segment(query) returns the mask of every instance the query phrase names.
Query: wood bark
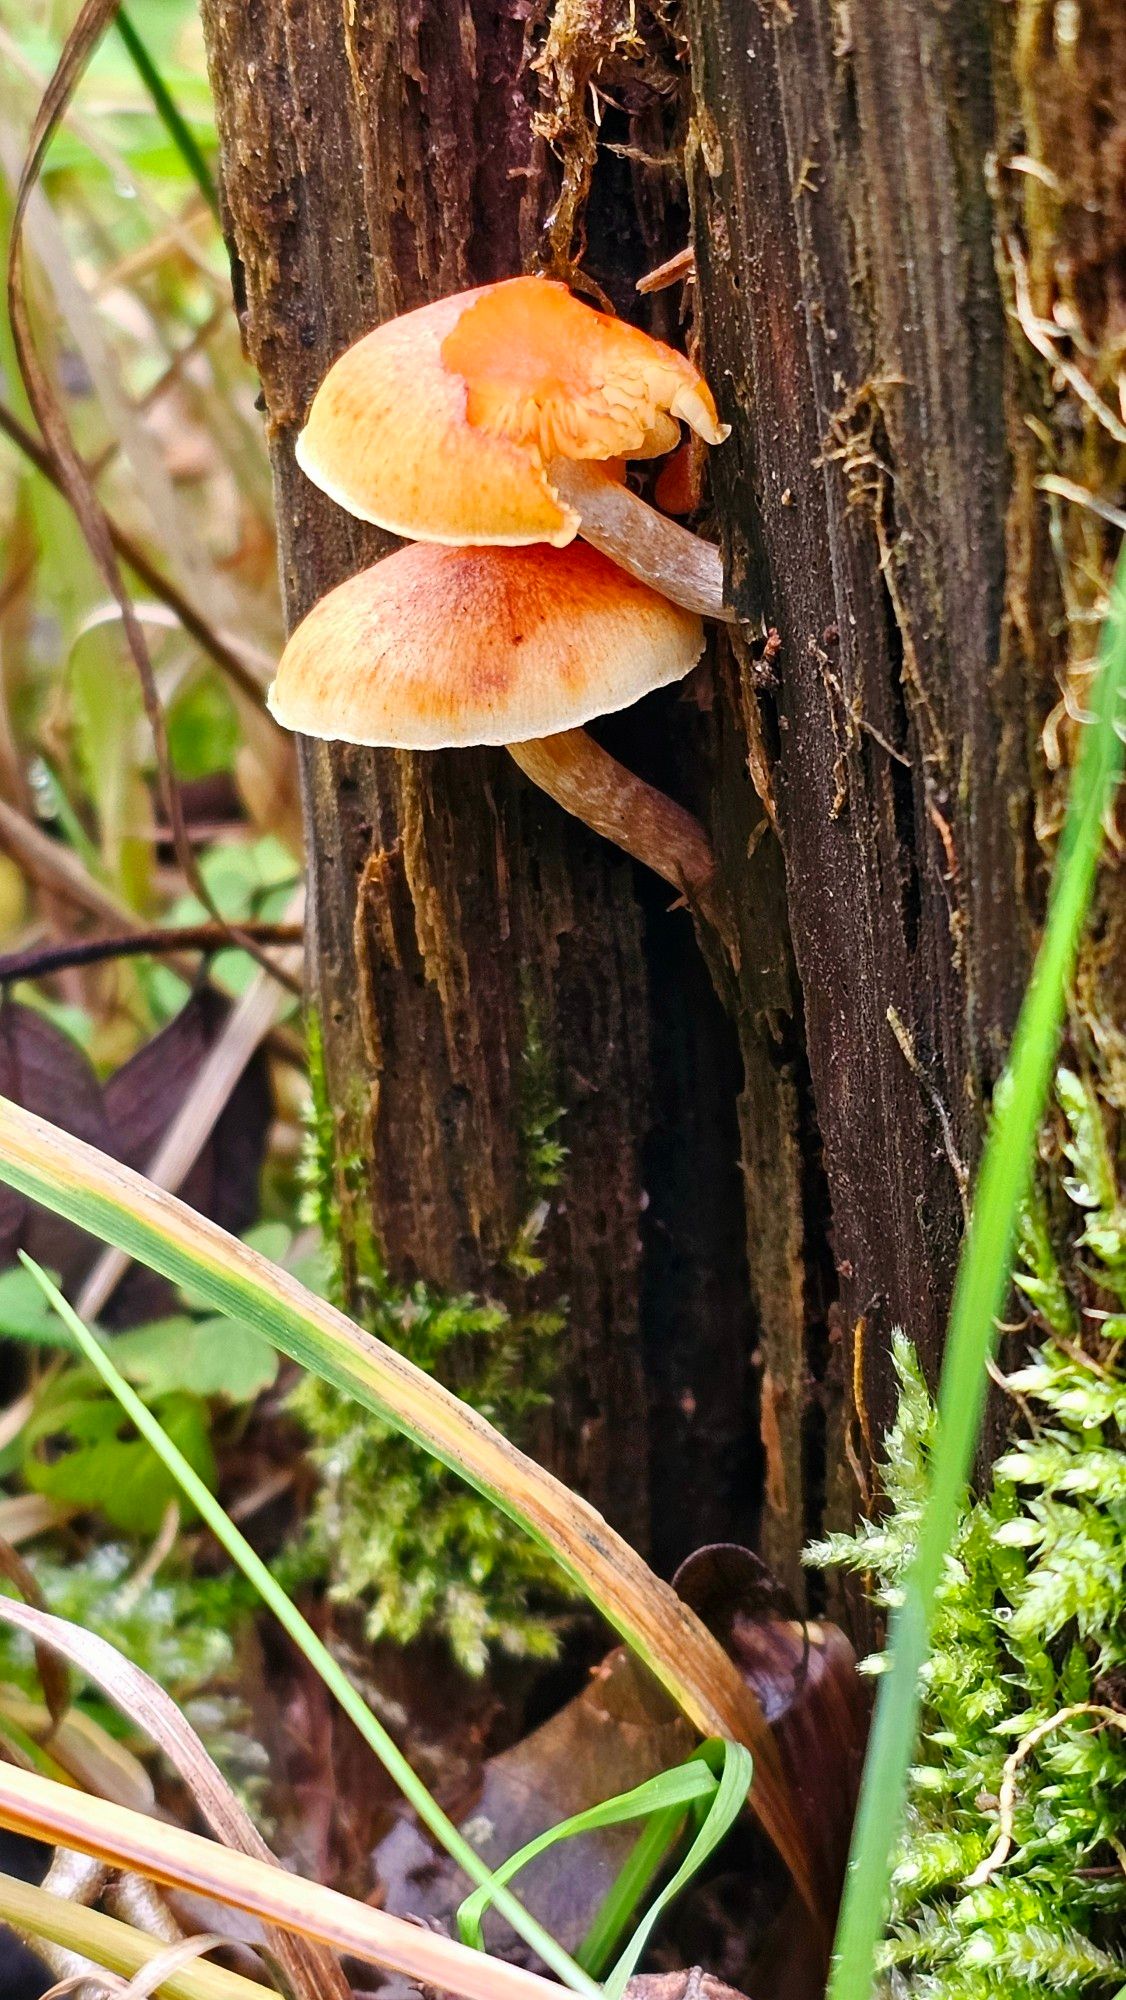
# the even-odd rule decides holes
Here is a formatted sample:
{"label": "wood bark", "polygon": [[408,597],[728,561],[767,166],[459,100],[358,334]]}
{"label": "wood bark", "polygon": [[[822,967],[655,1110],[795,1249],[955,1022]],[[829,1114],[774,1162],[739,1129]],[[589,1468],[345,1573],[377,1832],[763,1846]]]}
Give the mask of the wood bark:
{"label": "wood bark", "polygon": [[[696,103],[691,152],[706,354],[734,440],[714,461],[713,475],[739,607],[774,633],[767,668],[741,667],[768,742],[818,1130],[823,1147],[850,1402],[869,1442],[889,1419],[888,1332],[904,1325],[933,1373],[940,1352],[966,1184],[1028,964],[1028,924],[1022,875],[1029,818],[1029,778],[1021,669],[1004,627],[1005,519],[1008,485],[1002,309],[984,164],[996,132],[985,8],[879,5],[843,11],[811,0],[766,9],[749,0],[690,0]],[[798,1478],[801,1440],[787,1386],[781,1450]]]}
{"label": "wood bark", "polygon": [[[649,1537],[648,1406],[640,1312],[643,1231],[675,1241],[678,1303],[705,1332],[703,1353],[656,1360],[659,1397],[711,1399],[717,1416],[692,1470],[701,1533],[719,1528],[728,1509],[712,1487],[740,1483],[749,1420],[730,1378],[749,1369],[745,1287],[726,1241],[738,1196],[725,1023],[697,968],[688,916],[654,914],[654,952],[630,865],[531,791],[502,752],[403,757],[307,743],[302,756],[309,845],[313,1001],[321,1016],[337,1131],[346,1252],[373,1233],[395,1276],[510,1299],[517,1287],[504,1262],[529,1205],[522,1137],[523,1056],[533,1025],[548,1047],[564,1118],[565,1178],[548,1229],[540,1300],[567,1302],[567,1344],[544,1450],[643,1546]],[[287,615],[295,621],[325,589],[390,545],[318,494],[294,467],[293,444],[314,390],[334,356],[374,322],[435,296],[510,273],[531,260],[558,181],[531,126],[539,95],[527,6],[316,0],[207,0],[204,11],[219,117],[230,241],[248,348],[260,373],[276,480],[279,547]],[[602,230],[610,256],[593,254],[625,306],[635,276],[665,248],[661,174],[622,166],[590,234]],[[681,1188],[678,1160],[646,1170],[655,1118],[670,1135],[695,1121],[708,1196]],[[676,1061],[654,1087],[650,1047],[653,982],[666,989],[665,1021],[677,1014]]]}
{"label": "wood bark", "polygon": [[[733,437],[711,460],[712,501],[742,619],[683,697],[663,695],[601,731],[616,754],[709,819],[740,938],[735,967],[639,872],[531,792],[502,754],[405,756],[305,745],[314,999],[324,1026],[348,1248],[374,1237],[394,1275],[515,1299],[506,1253],[527,1212],[521,1076],[532,1023],[549,1047],[569,1154],[533,1294],[569,1304],[562,1371],[544,1449],[625,1531],[669,1564],[696,1541],[761,1528],[766,1550],[794,1584],[802,1540],[824,1510],[843,1512],[892,1405],[888,1334],[899,1322],[936,1367],[971,1170],[1025,977],[1044,880],[1033,835],[1035,742],[1056,661],[1030,603],[1045,556],[996,250],[991,158],[1022,133],[1013,47],[1035,6],[1000,37],[985,0],[686,0],[683,18],[588,1],[428,0],[203,0],[219,114],[230,240],[248,347],[260,372],[276,478],[281,569],[290,619],[386,543],[321,497],[295,470],[292,445],[315,387],[336,353],[377,319],[553,257],[574,213],[584,274],[664,337],[696,337]],[[686,240],[690,194],[699,278],[679,330],[677,292],[638,303],[632,282]]]}

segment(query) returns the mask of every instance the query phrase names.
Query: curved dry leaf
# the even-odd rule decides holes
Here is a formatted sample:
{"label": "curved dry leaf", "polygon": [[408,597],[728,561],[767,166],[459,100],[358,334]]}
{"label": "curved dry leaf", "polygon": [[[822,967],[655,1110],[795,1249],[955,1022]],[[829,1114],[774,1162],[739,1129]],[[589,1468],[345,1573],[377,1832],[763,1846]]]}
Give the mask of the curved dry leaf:
{"label": "curved dry leaf", "polygon": [[[274,1865],[274,1857],[251,1819],[175,1702],[159,1685],[106,1641],[71,1622],[8,1598],[0,1598],[0,1619],[62,1655],[97,1684],[119,1710],[159,1747],[185,1784],[202,1816],[228,1847]],[[350,2000],[350,1989],[331,1953],[297,1942],[279,1931],[270,1944],[296,1991],[311,2000]]]}
{"label": "curved dry leaf", "polygon": [[200,1933],[169,1945],[136,1974],[122,1990],[119,2000],[148,2000],[182,1967],[213,1951],[224,1947],[225,1940],[217,1934]]}
{"label": "curved dry leaf", "polygon": [[823,1907],[830,1919],[835,1915],[843,1880],[867,1734],[870,1702],[851,1642],[839,1627],[825,1621],[800,1620],[791,1597],[758,1556],[736,1544],[720,1544],[698,1550],[677,1570],[675,1587],[719,1639],[754,1692],[769,1723],[802,1821]]}
{"label": "curved dry leaf", "polygon": [[[69,1676],[57,1653],[40,1639],[34,1637],[34,1653],[37,1671],[52,1730],[56,1730],[65,1716],[70,1705],[71,1696]],[[0,1536],[0,1573],[19,1594],[25,1604],[47,1615],[47,1607],[35,1575],[12,1545]]]}
{"label": "curved dry leaf", "polygon": [[[82,1789],[143,1812],[155,1810],[155,1792],[149,1773],[138,1757],[81,1709],[72,1706],[54,1731],[50,1733],[50,1719],[43,1705],[8,1688],[0,1696],[0,1726],[10,1723],[43,1745],[49,1772],[59,1771]],[[40,1768],[19,1758],[26,1768]]]}

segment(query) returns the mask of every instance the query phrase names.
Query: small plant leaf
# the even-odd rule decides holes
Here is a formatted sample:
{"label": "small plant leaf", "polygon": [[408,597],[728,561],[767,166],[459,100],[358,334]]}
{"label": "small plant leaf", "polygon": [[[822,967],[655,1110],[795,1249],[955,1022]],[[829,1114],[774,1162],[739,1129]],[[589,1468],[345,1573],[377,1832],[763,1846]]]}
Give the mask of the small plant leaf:
{"label": "small plant leaf", "polygon": [[[61,1504],[87,1509],[96,1507],[112,1525],[129,1534],[147,1538],[157,1533],[169,1502],[177,1497],[177,1486],[148,1445],[129,1433],[112,1398],[105,1396],[96,1380],[70,1369],[45,1388],[25,1428],[21,1474],[29,1488]],[[161,1400],[162,1421],[200,1478],[210,1486],[216,1479],[206,1407],[196,1398],[177,1393]]]}
{"label": "small plant leaf", "polygon": [[197,1321],[184,1316],[156,1322],[116,1336],[113,1343],[114,1360],[124,1375],[148,1395],[158,1397],[179,1391],[203,1398],[221,1398],[235,1404],[247,1403],[274,1384],[278,1370],[277,1352],[253,1329],[237,1321],[214,1318]]}
{"label": "small plant leaf", "polygon": [[71,1351],[72,1345],[30,1273],[23,1268],[14,1267],[0,1273],[0,1337],[37,1345]]}

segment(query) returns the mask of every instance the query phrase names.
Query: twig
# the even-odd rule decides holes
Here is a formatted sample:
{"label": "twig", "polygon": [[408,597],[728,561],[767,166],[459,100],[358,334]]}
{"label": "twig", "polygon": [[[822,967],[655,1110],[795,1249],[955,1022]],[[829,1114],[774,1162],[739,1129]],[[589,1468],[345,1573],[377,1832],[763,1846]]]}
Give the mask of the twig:
{"label": "twig", "polygon": [[1016,317],[1026,338],[1034,349],[1060,376],[1093,413],[1100,424],[1117,443],[1126,445],[1126,426],[1095,389],[1080,368],[1060,353],[1056,344],[1060,331],[1053,323],[1044,321],[1034,310],[1029,283],[1027,265],[1017,239],[1011,235],[1006,240],[1006,248],[1013,274]]}
{"label": "twig", "polygon": [[886,1009],[886,1018],[911,1072],[929,1099],[939,1123],[945,1152],[957,1185],[965,1223],[969,1224],[969,1197],[970,1177],[969,1170],[957,1147],[950,1116],[934,1084],[918,1058],[910,1032],[893,1004]]}
{"label": "twig", "polygon": [[693,246],[689,245],[661,264],[648,272],[636,281],[635,289],[639,294],[647,295],[666,289],[679,282],[692,279],[695,275],[695,252]]}
{"label": "twig", "polygon": [[[22,979],[43,978],[69,968],[97,964],[113,959],[138,955],[165,957],[188,951],[217,952],[231,947],[231,937],[225,926],[213,922],[191,926],[156,926],[100,938],[67,940],[57,945],[34,946],[20,952],[0,955],[0,984]],[[245,920],[239,929],[262,946],[294,945],[301,942],[302,926],[291,923]]]}
{"label": "twig", "polygon": [[1063,1708],[1031,1730],[1020,1742],[1005,1762],[998,1802],[998,1838],[992,1851],[972,1874],[965,1878],[965,1888],[983,1887],[1007,1858],[1012,1848],[1018,1774],[1021,1767],[1033,1750],[1055,1729],[1081,1716],[1094,1716],[1104,1723],[1126,1732],[1126,1714],[1102,1704],[1078,1703]]}
{"label": "twig", "polygon": [[1044,474],[1036,482],[1038,488],[1068,500],[1086,509],[1121,531],[1126,533],[1126,511],[1112,504],[1076,482],[1054,474]]}
{"label": "twig", "polygon": [[171,1498],[166,1505],[157,1535],[133,1574],[125,1580],[116,1593],[116,1615],[123,1618],[140,1602],[176,1543],[181,1525],[181,1509],[177,1499]]}
{"label": "twig", "polygon": [[56,842],[34,822],[0,797],[0,849],[18,863],[33,880],[56,896],[100,919],[118,925],[139,923],[126,904],[92,876],[73,850]]}

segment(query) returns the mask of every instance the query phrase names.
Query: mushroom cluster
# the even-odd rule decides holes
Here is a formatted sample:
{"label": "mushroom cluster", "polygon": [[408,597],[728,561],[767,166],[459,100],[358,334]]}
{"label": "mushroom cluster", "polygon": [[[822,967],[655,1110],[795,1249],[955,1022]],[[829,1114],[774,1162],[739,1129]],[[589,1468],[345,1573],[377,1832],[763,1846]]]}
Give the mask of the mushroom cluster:
{"label": "mushroom cluster", "polygon": [[408,545],[343,583],[315,606],[286,646],[267,700],[282,725],[316,737],[411,750],[498,744],[556,801],[705,907],[715,866],[706,833],[692,815],[623,768],[581,726],[689,673],[703,650],[702,616],[726,617],[720,552],[640,500],[625,484],[625,460],[665,454],[679,442],[681,421],[708,444],[727,437],[704,379],[683,354],[578,301],[559,282],[524,276],[439,301],[380,326],[337,359],[315,396],[296,454],[307,476],[345,509],[406,539]]}

